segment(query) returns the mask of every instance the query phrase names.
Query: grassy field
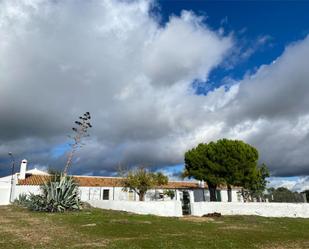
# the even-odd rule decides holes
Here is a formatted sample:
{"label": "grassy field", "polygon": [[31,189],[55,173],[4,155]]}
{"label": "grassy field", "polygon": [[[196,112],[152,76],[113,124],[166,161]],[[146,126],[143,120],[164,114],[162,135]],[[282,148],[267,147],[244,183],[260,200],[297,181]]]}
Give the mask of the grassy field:
{"label": "grassy field", "polygon": [[88,209],[81,212],[57,214],[35,213],[16,207],[6,206],[0,208],[0,248],[8,249],[13,248],[124,248],[174,248],[178,249],[199,248],[247,248],[283,249],[288,248],[309,248],[309,219],[275,218],[265,218],[254,216],[234,216],[215,218],[196,218],[192,217],[180,218],[166,218],[144,215],[137,215],[120,212],[95,209]]}

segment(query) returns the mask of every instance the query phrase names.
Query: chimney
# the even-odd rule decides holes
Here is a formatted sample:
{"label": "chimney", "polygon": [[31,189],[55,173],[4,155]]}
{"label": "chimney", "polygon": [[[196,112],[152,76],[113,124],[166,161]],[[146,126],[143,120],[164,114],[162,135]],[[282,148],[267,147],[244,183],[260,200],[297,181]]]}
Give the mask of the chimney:
{"label": "chimney", "polygon": [[23,180],[24,179],[26,178],[27,162],[27,160],[25,159],[23,159],[20,166],[20,170],[19,179]]}

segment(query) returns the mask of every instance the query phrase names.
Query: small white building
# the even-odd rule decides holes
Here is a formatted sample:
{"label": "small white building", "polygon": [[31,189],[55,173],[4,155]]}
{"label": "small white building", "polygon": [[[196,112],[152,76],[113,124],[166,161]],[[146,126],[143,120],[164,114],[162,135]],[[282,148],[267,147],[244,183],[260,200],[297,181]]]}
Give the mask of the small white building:
{"label": "small white building", "polygon": [[[0,205],[6,205],[15,200],[19,195],[18,191],[22,191],[23,188],[21,188],[17,187],[19,181],[23,180],[30,176],[35,175],[47,175],[48,177],[48,173],[42,171],[35,168],[30,170],[27,170],[27,161],[25,158],[21,163],[20,168],[20,172],[13,175],[6,176],[4,177],[0,177]],[[36,191],[37,188],[32,188]]]}
{"label": "small white building", "polygon": [[[132,191],[123,191],[122,178],[118,177],[90,176],[72,176],[79,183],[80,197],[82,201],[104,200],[117,201],[138,201],[139,199],[137,194]],[[23,160],[20,168],[20,172],[13,175],[0,178],[0,205],[5,205],[15,200],[21,194],[27,194],[31,193],[38,194],[40,193],[40,186],[50,179],[49,174],[43,171],[37,169],[27,170],[27,161]],[[145,199],[146,202],[155,201],[171,201],[171,198],[164,194],[165,190],[172,190],[175,194],[173,200],[182,202],[183,204],[195,202],[210,202],[210,197],[207,185],[202,182],[196,181],[169,181],[167,185],[157,187],[146,192]],[[217,189],[217,200],[223,202],[227,202],[227,192],[226,188],[222,187]],[[232,189],[232,202],[241,202],[242,200],[238,189]]]}

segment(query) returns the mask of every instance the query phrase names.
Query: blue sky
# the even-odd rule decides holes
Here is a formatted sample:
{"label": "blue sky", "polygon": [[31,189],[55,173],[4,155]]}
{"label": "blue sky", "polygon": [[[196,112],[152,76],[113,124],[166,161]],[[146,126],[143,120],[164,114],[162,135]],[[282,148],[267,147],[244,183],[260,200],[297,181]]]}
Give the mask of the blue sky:
{"label": "blue sky", "polygon": [[[233,68],[229,68],[219,67],[212,71],[208,80],[213,86],[212,88],[206,87],[206,89],[212,89],[225,83],[225,78],[231,78],[235,80],[241,79],[248,71],[253,72],[262,65],[270,63],[283,53],[286,46],[292,42],[302,39],[309,33],[309,1],[214,1],[192,0],[162,0],[158,2],[163,25],[167,21],[171,15],[179,15],[182,9],[191,10],[200,15],[206,16],[205,23],[213,29],[217,30],[223,27],[226,34],[233,32],[235,38],[243,47],[242,53],[249,49],[254,49],[252,55],[242,61],[238,61]],[[265,43],[258,46],[256,44],[260,38],[266,38]],[[201,86],[200,93],[204,92]]]}

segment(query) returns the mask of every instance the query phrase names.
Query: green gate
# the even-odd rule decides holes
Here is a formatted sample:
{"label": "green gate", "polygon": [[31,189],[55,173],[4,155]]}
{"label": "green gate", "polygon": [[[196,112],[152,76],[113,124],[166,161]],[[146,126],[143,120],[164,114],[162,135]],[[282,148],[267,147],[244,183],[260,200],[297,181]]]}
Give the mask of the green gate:
{"label": "green gate", "polygon": [[183,215],[189,215],[191,214],[190,197],[189,191],[182,191],[182,196],[181,200],[182,204],[182,209]]}

